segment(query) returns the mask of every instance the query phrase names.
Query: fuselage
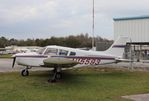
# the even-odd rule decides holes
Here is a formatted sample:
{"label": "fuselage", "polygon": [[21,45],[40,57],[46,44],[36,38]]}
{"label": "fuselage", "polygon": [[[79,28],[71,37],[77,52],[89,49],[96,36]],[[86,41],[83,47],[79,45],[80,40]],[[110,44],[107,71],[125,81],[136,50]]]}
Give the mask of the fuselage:
{"label": "fuselage", "polygon": [[80,66],[91,65],[97,65],[106,63],[113,62],[116,60],[114,59],[119,57],[116,57],[110,54],[105,54],[104,52],[92,51],[83,50],[72,48],[58,46],[52,45],[53,46],[49,46],[45,47],[38,52],[37,53],[33,52],[35,53],[20,53],[13,55],[16,57],[16,61],[18,65],[29,66],[34,67],[38,67],[43,65],[43,60],[48,58],[57,57],[62,58],[66,58],[70,59],[79,63],[78,65]]}

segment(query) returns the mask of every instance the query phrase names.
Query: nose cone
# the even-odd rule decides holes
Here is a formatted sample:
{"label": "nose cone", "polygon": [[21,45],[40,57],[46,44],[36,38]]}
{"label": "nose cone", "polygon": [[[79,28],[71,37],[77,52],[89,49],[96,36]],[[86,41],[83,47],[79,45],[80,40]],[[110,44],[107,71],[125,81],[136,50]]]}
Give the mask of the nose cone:
{"label": "nose cone", "polygon": [[16,54],[15,54],[11,56],[12,58],[16,57]]}
{"label": "nose cone", "polygon": [[23,55],[21,54],[23,53],[17,53],[13,55],[12,54],[12,58],[19,56]]}

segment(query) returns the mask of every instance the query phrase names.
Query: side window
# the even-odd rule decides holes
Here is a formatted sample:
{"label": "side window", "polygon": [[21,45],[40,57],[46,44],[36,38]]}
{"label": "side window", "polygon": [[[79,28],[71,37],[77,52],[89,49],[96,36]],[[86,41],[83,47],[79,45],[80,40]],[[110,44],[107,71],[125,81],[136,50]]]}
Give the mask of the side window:
{"label": "side window", "polygon": [[59,55],[62,56],[67,56],[68,52],[69,51],[63,50],[59,50]]}
{"label": "side window", "polygon": [[70,56],[75,56],[76,54],[76,52],[70,52]]}
{"label": "side window", "polygon": [[57,55],[57,51],[58,53],[57,49],[47,48],[47,49],[44,54],[47,55]]}

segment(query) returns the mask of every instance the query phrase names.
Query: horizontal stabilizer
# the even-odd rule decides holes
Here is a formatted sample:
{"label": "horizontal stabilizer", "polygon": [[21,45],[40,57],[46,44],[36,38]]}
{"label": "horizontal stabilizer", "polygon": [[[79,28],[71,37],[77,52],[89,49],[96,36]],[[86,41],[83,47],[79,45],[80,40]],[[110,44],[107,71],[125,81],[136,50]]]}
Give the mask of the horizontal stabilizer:
{"label": "horizontal stabilizer", "polygon": [[133,60],[127,59],[115,59],[117,63],[120,62],[135,62]]}

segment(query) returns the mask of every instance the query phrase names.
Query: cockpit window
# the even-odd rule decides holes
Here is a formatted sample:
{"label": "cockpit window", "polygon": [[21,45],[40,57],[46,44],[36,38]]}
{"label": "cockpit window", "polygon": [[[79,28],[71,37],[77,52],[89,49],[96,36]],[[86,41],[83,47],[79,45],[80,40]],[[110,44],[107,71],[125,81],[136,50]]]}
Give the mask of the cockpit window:
{"label": "cockpit window", "polygon": [[59,50],[59,55],[62,56],[67,56],[68,52],[69,51],[63,50]]}
{"label": "cockpit window", "polygon": [[57,55],[58,50],[56,49],[51,48],[47,48],[44,54],[47,55]]}
{"label": "cockpit window", "polygon": [[36,52],[39,54],[43,54],[44,50],[45,52],[46,47],[40,49]]}
{"label": "cockpit window", "polygon": [[76,52],[70,52],[70,56],[75,56],[76,54]]}

